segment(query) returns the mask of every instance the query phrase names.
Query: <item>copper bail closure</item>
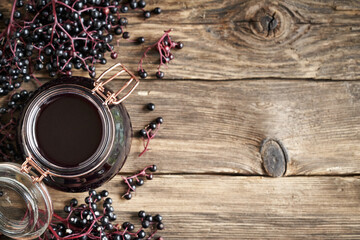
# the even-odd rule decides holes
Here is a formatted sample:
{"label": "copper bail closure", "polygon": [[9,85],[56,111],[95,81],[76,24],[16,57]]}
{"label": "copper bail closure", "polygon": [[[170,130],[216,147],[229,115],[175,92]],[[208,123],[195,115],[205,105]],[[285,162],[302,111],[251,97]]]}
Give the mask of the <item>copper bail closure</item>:
{"label": "copper bail closure", "polygon": [[49,175],[51,175],[51,174],[48,169],[45,171],[40,167],[29,157],[27,157],[25,162],[21,165],[21,172],[25,173],[30,174],[30,173],[33,167],[39,174],[39,176],[32,176],[31,174],[31,177],[33,181],[33,183],[38,183],[42,182],[43,179]]}
{"label": "copper bail closure", "polygon": [[[94,82],[94,88],[92,91],[93,94],[97,93],[99,95],[104,99],[104,105],[115,105],[119,104],[125,100],[135,89],[139,84],[139,81],[135,75],[126,68],[123,64],[119,63],[118,63],[113,66],[101,74],[99,78]],[[104,85],[115,79],[117,77],[123,73],[127,73],[130,77],[130,80],[129,80],[125,83],[121,89],[114,93],[105,90]],[[106,74],[118,67],[120,68],[120,71],[119,71],[114,75],[110,78],[104,81],[102,81]],[[128,87],[130,88],[126,94],[119,98],[118,97],[122,91],[123,92]]]}

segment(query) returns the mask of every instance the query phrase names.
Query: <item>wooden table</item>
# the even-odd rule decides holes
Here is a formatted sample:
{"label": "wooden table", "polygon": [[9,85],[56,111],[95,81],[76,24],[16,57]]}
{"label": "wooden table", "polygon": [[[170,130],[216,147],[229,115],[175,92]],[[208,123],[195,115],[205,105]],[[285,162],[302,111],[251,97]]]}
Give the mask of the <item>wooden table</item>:
{"label": "wooden table", "polygon": [[[157,117],[163,115],[165,122],[159,134],[151,144],[151,151],[140,158],[136,157],[142,149],[141,139],[133,138],[131,153],[125,166],[119,175],[99,189],[108,189],[114,201],[119,223],[130,220],[137,224],[136,213],[140,210],[162,214],[167,228],[161,235],[166,239],[360,239],[360,60],[360,2],[353,0],[239,1],[174,0],[160,1],[149,1],[148,9],[158,6],[162,7],[163,13],[146,21],[134,15],[129,16],[129,30],[133,36],[144,36],[148,42],[141,47],[125,41],[119,43],[120,61],[134,71],[145,47],[159,38],[164,30],[174,28],[173,38],[184,42],[186,48],[175,53],[175,60],[171,63],[164,80],[155,80],[156,56],[151,54],[145,66],[152,77],[142,81],[138,89],[125,103],[131,116],[135,132]],[[139,188],[131,201],[120,199],[125,190],[120,177],[131,174],[150,164],[157,164],[159,169],[153,181],[147,181],[143,187]],[[56,211],[60,213],[63,206],[74,195],[82,200],[87,194],[66,193],[50,190]],[[147,112],[143,107],[150,102],[156,103],[156,112]],[[119,87],[121,83],[114,83],[111,88]],[[106,68],[102,66],[98,73]]]}

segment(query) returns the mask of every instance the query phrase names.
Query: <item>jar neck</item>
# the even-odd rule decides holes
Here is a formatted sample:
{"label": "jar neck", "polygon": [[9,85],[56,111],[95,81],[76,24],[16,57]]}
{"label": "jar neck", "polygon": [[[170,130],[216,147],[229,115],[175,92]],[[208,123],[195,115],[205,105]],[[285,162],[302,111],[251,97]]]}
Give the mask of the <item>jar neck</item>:
{"label": "jar neck", "polygon": [[[103,102],[102,98],[96,94],[92,94],[91,90],[83,86],[72,84],[62,84],[60,85],[56,85],[42,91],[35,95],[27,107],[24,114],[21,129],[21,138],[26,156],[31,158],[43,169],[49,170],[51,176],[52,175],[62,177],[75,177],[87,174],[103,163],[106,159],[110,151],[110,148],[114,140],[114,124],[110,110]],[[82,162],[77,166],[68,167],[60,166],[51,162],[43,155],[36,138],[36,122],[39,116],[42,107],[55,97],[58,97],[67,94],[73,94],[84,98],[94,105],[98,111],[102,126],[102,138],[97,149],[91,157]]]}

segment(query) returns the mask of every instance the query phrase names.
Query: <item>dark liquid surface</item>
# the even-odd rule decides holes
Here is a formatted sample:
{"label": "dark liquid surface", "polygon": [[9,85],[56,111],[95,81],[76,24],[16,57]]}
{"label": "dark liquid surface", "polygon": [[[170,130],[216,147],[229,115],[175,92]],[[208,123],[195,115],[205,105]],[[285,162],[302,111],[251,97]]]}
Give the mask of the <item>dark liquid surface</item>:
{"label": "dark liquid surface", "polygon": [[102,124],[100,114],[94,105],[87,99],[74,94],[64,94],[55,97],[41,107],[36,123],[35,130],[36,138],[40,152],[48,161],[58,166],[65,167],[73,167],[78,166],[83,162],[90,158],[96,151],[102,139]]}

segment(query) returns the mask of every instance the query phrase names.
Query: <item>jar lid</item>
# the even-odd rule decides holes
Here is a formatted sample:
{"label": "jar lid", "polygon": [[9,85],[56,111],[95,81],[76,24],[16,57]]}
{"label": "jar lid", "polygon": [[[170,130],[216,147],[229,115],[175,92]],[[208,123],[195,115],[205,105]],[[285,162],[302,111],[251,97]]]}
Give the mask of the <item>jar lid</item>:
{"label": "jar lid", "polygon": [[35,173],[31,171],[28,173],[24,173],[19,164],[9,163],[0,163],[0,232],[9,237],[16,239],[33,239],[39,237],[44,233],[51,221],[53,210],[51,199],[49,194],[44,184],[34,180]]}

